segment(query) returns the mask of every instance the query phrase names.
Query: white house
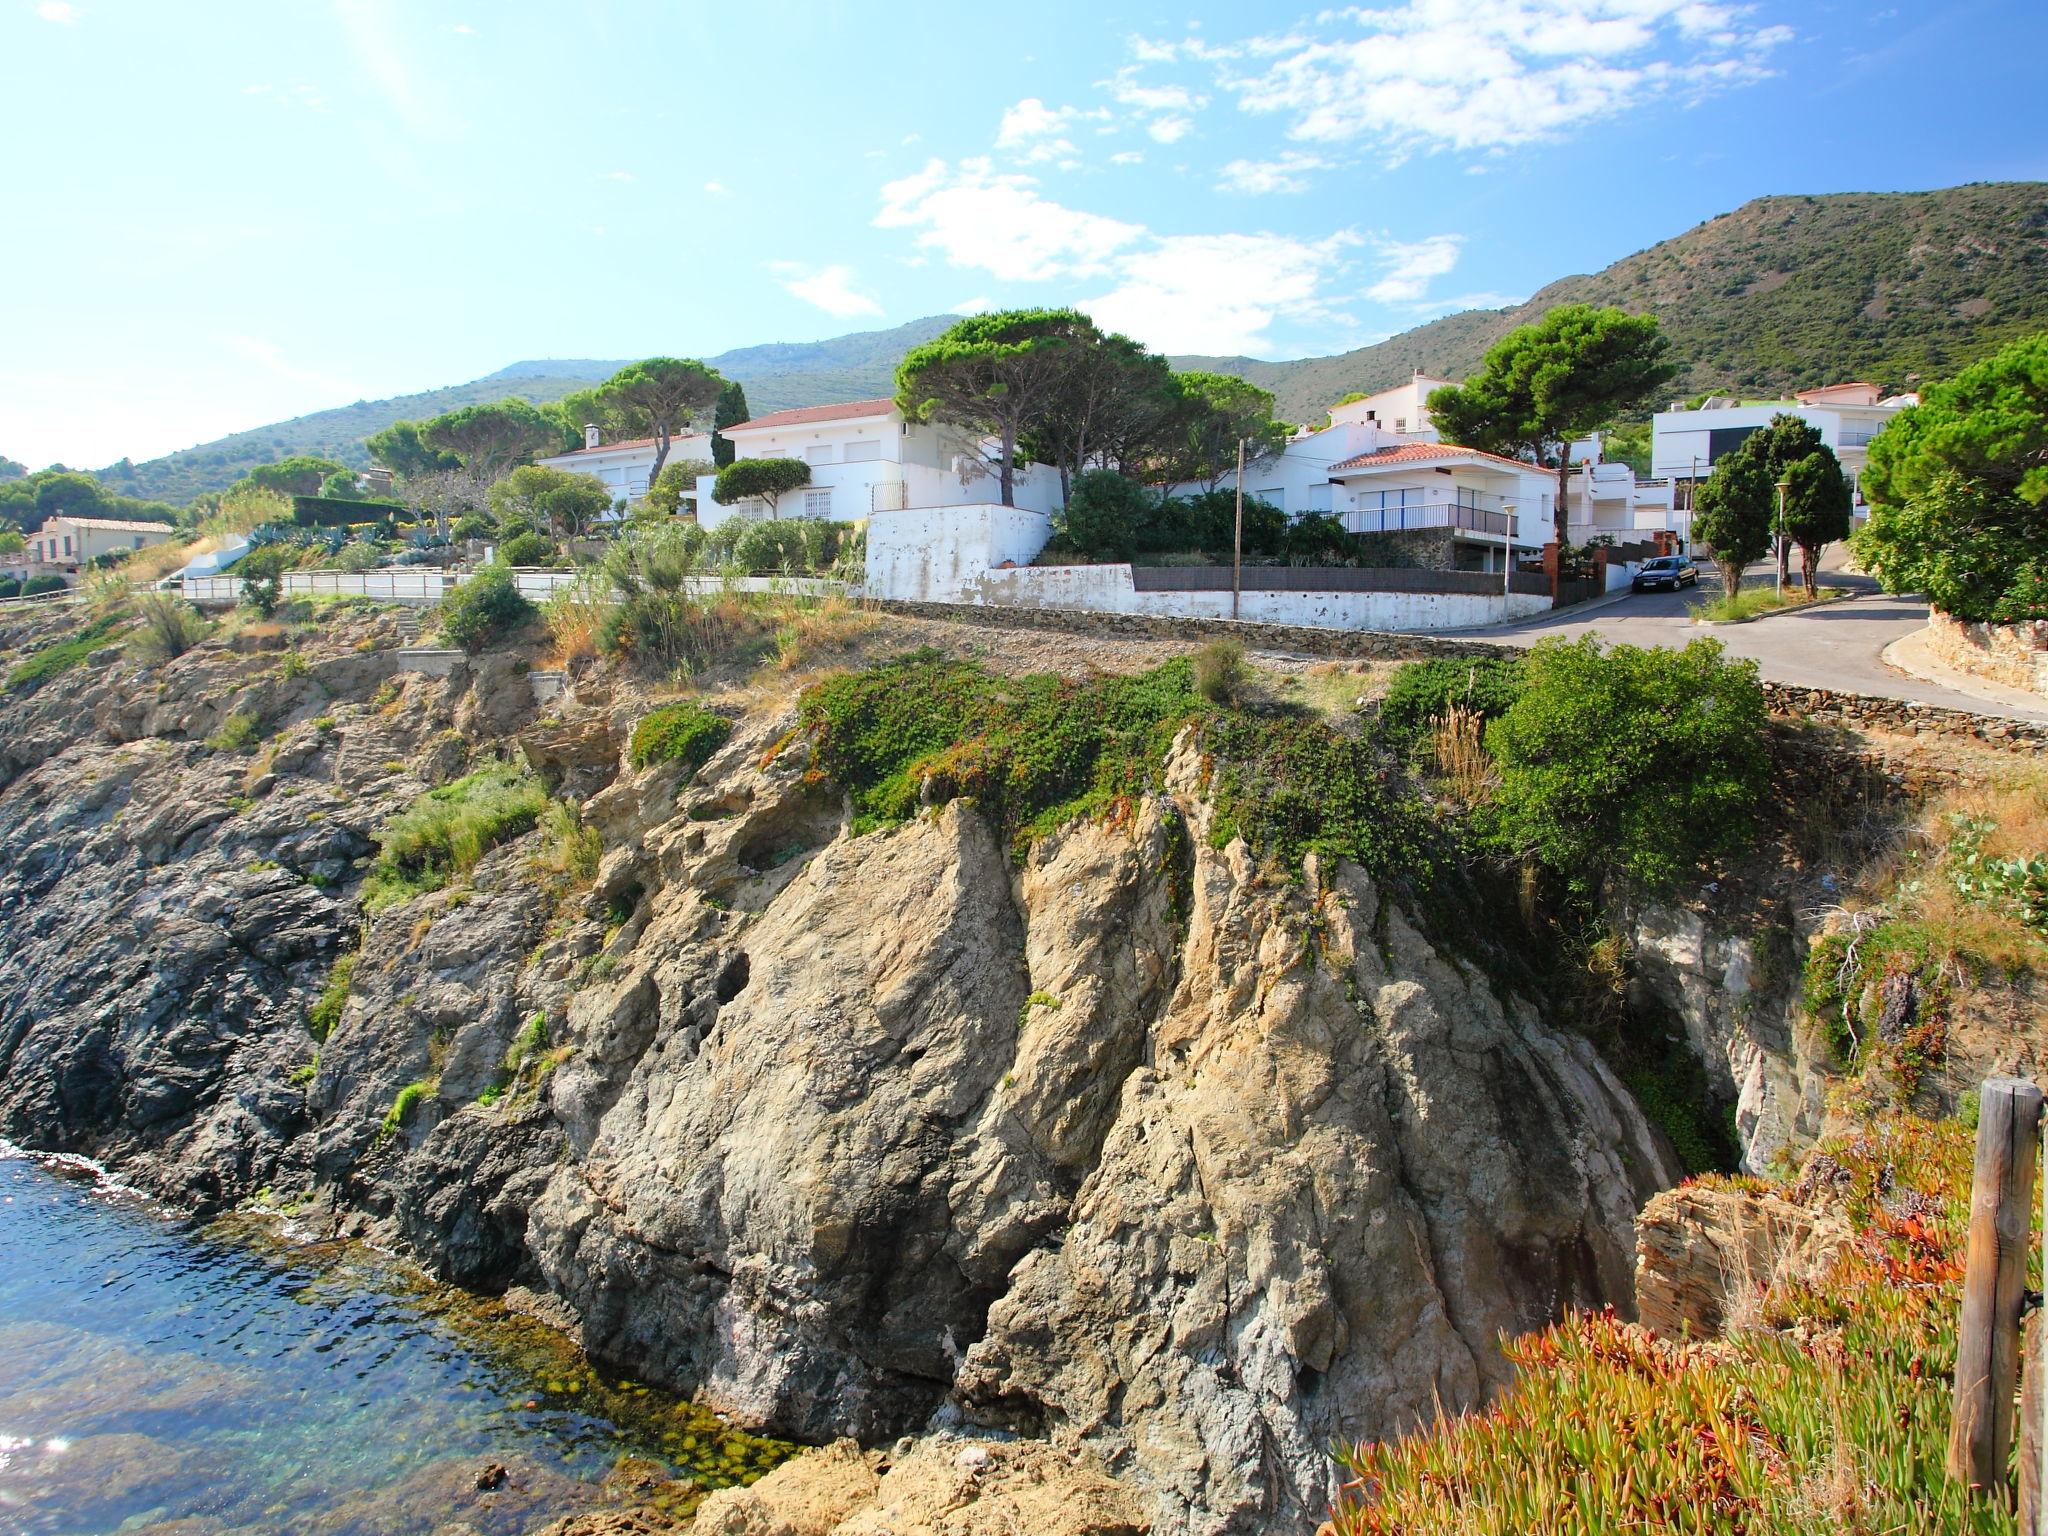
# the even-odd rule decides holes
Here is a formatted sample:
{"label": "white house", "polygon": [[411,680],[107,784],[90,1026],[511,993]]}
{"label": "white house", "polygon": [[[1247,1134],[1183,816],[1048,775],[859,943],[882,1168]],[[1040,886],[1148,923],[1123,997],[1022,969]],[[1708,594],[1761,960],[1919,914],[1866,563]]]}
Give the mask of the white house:
{"label": "white house", "polygon": [[[615,501],[634,500],[647,494],[657,451],[655,438],[625,440],[603,444],[598,426],[585,425],[585,447],[534,461],[541,465],[594,476],[605,484]],[[710,434],[703,432],[674,435],[668,457],[669,464],[693,460],[708,461],[712,458]],[[692,510],[690,493],[686,493],[679,511],[686,513]]]}
{"label": "white house", "polygon": [[1418,369],[1408,382],[1332,408],[1329,414],[1331,425],[1371,423],[1398,436],[1417,441],[1436,442],[1440,436],[1427,409],[1427,398],[1432,391],[1456,382],[1423,374]]}
{"label": "white house", "polygon": [[1677,405],[1653,417],[1652,476],[1687,482],[1704,478],[1718,459],[1778,414],[1792,414],[1809,422],[1836,453],[1854,490],[1866,461],[1868,444],[1898,412],[1918,399],[1910,394],[1881,398],[1877,387],[1861,381],[1800,391],[1787,400],[1709,399],[1699,410]]}
{"label": "white house", "polygon": [[81,516],[54,515],[46,519],[37,533],[27,536],[28,563],[42,572],[74,572],[95,557],[119,551],[132,551],[162,542],[177,532],[171,525],[159,522],[94,518]]}
{"label": "white house", "polygon": [[[772,509],[756,499],[727,508],[713,500],[714,475],[698,481],[697,508],[700,523],[711,528],[734,516],[804,517],[848,521],[867,519],[876,514],[985,506],[1000,501],[997,477],[986,461],[983,441],[957,429],[905,421],[888,397],[776,411],[721,430],[739,460],[781,457],[801,460],[810,466],[810,485],[783,495]],[[1061,503],[1058,475],[1046,465],[1021,465],[1014,478],[1014,507],[1045,524]]]}
{"label": "white house", "polygon": [[[1281,454],[1246,470],[1245,491],[1296,518],[1312,512],[1337,517],[1352,533],[1396,535],[1427,563],[1446,569],[1499,570],[1515,551],[1532,554],[1550,539],[1555,474],[1533,465],[1436,440],[1435,430],[1424,424],[1425,436],[1397,433],[1375,415],[1359,414],[1367,401],[1339,408],[1348,417],[1321,431],[1292,439]],[[1419,378],[1408,387],[1424,394],[1440,382]],[[1226,489],[1235,485],[1234,473],[1223,480]]]}

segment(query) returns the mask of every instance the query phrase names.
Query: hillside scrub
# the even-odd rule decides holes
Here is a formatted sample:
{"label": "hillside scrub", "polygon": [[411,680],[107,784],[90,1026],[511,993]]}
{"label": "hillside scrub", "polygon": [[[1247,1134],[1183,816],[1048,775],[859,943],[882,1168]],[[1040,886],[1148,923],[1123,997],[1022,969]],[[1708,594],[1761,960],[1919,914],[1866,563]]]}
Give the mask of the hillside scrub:
{"label": "hillside scrub", "polygon": [[685,765],[685,778],[707,761],[731,737],[731,722],[692,702],[685,701],[652,710],[635,724],[627,752],[633,767],[643,770],[658,763],[679,762]]}
{"label": "hillside scrub", "polygon": [[367,909],[387,906],[438,889],[467,874],[491,850],[534,829],[546,811],[549,799],[539,782],[523,770],[502,764],[484,768],[427,793],[406,810],[391,818],[379,835],[380,853],[364,884],[363,904]]}
{"label": "hillside scrub", "polygon": [[443,640],[474,654],[495,640],[511,633],[536,615],[537,610],[518,590],[510,568],[502,563],[494,563],[476,570],[435,607],[435,627]]}
{"label": "hillside scrub", "polygon": [[116,638],[124,627],[126,621],[119,615],[106,615],[94,620],[77,634],[45,646],[11,668],[7,676],[7,687],[11,690],[33,690],[83,662],[91,653]]}
{"label": "hillside scrub", "polygon": [[[1960,1123],[1885,1116],[1824,1143],[1785,1197],[1839,1209],[1857,1240],[1816,1283],[1775,1284],[1757,1299],[1754,1324],[1717,1341],[1666,1340],[1606,1313],[1577,1316],[1505,1346],[1518,1371],[1516,1385],[1487,1410],[1400,1441],[1358,1447],[1345,1458],[1354,1476],[1333,1516],[1337,1536],[1591,1536],[1732,1531],[1771,1536],[1820,1531],[1951,1533],[2011,1531],[2011,1516],[1990,1501],[1974,1500],[1944,1470],[1971,1163],[1971,1136]],[[1758,1180],[1709,1180],[1718,1188],[1755,1191]]]}

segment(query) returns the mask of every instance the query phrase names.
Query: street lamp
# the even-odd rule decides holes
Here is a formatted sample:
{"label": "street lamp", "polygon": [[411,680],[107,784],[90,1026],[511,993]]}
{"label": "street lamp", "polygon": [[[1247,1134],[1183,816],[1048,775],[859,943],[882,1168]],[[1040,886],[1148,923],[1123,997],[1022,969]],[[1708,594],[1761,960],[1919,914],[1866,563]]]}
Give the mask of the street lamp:
{"label": "street lamp", "polygon": [[1790,481],[1781,479],[1774,484],[1777,497],[1777,524],[1775,546],[1777,566],[1777,595],[1782,600],[1786,583],[1787,565],[1785,538],[1785,504]]}

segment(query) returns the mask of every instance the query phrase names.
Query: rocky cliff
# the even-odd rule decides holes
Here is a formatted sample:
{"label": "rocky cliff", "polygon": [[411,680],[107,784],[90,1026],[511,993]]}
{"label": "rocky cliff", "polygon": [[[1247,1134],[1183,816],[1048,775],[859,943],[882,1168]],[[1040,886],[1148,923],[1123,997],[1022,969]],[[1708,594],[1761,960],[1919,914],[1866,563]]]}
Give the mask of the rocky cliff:
{"label": "rocky cliff", "polygon": [[[734,731],[701,770],[626,767],[625,738],[650,701],[633,685],[590,671],[542,717],[515,652],[468,662],[446,679],[399,671],[390,616],[344,610],[278,638],[252,631],[149,668],[110,648],[0,707],[0,1134],[117,1160],[137,1179],[200,1208],[259,1198],[401,1247],[447,1278],[512,1295],[637,1374],[686,1385],[743,1421],[804,1439],[881,1441],[935,1421],[1003,1427],[1088,1455],[1144,1492],[1160,1532],[1253,1532],[1312,1527],[1335,1488],[1328,1448],[1474,1404],[1505,1376],[1496,1341],[1582,1303],[1630,1305],[1635,1210],[1678,1175],[1666,1148],[1592,1049],[1351,864],[1322,864],[1289,879],[1212,831],[1202,754],[1183,738],[1156,792],[1011,850],[965,800],[859,837],[780,688],[708,694]],[[363,911],[363,869],[393,814],[493,753],[528,763],[603,841],[590,885],[547,873],[545,830],[498,845],[460,882]],[[1,637],[18,655],[51,639],[46,619]],[[325,1040],[308,1027],[326,987]]]}

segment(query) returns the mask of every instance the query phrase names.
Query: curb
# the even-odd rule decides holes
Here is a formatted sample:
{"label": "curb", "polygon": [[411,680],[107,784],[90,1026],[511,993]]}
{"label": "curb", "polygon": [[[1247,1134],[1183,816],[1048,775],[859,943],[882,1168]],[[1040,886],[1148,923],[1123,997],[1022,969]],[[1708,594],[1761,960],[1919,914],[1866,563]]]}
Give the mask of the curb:
{"label": "curb", "polygon": [[2040,699],[2019,690],[1949,667],[1933,658],[1909,654],[1913,643],[1924,638],[1929,631],[1922,628],[1889,642],[1880,654],[1880,664],[1895,672],[2005,710],[2027,709],[2037,714],[2048,715],[2048,699]]}
{"label": "curb", "polygon": [[1691,623],[1706,627],[1731,627],[1750,624],[1773,618],[1787,617],[1805,613],[1840,602],[1851,600],[1860,594],[1853,588],[1835,587],[1823,589],[1823,594],[1812,601],[1735,619],[1716,620],[1693,617]]}

